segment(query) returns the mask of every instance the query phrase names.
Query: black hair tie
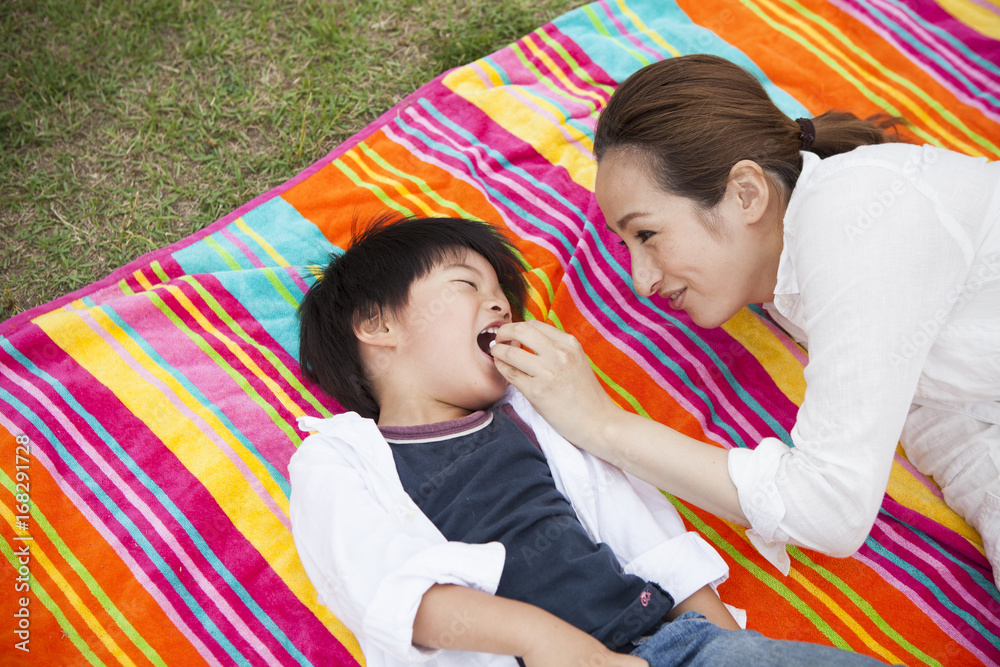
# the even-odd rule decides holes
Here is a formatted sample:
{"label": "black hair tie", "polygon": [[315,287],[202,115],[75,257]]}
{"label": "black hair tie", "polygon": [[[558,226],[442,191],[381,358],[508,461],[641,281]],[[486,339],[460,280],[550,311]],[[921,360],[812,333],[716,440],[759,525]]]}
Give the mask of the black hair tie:
{"label": "black hair tie", "polygon": [[811,119],[805,118],[798,118],[795,122],[799,125],[801,129],[799,137],[802,143],[802,150],[807,151],[811,148],[815,140],[816,135],[814,123]]}

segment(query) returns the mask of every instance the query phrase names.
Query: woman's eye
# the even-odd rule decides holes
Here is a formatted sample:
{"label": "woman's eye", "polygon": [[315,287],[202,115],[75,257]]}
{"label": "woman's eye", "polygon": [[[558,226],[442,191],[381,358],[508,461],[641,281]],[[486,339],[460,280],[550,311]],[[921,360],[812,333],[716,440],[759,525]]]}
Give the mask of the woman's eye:
{"label": "woman's eye", "polygon": [[636,234],[636,238],[638,238],[641,244],[645,242],[654,235],[654,232],[648,231],[641,231]]}

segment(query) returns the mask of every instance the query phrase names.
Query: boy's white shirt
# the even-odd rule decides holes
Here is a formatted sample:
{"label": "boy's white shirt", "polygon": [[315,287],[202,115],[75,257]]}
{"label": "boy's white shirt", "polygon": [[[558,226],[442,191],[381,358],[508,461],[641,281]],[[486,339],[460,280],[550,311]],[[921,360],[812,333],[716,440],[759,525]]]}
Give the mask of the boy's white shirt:
{"label": "boy's white shirt", "polygon": [[[294,540],[303,565],[322,603],[357,637],[369,667],[378,667],[425,662],[436,665],[516,665],[514,658],[481,653],[428,650],[412,645],[412,625],[423,595],[433,584],[455,584],[495,594],[506,558],[502,543],[472,544],[449,542],[403,490],[390,448],[374,422],[351,412],[329,418],[300,417],[299,429],[316,432],[305,439],[289,463],[291,485],[290,514]],[[728,577],[728,565],[702,537],[686,530],[677,511],[656,488],[571,445],[549,426],[519,392],[510,388],[505,398],[534,432],[549,465],[557,488],[570,502],[584,528],[595,542],[604,542],[612,548],[626,572],[658,584],[679,603],[707,584],[717,586]],[[450,632],[461,634],[463,619],[457,617]],[[730,607],[741,626],[745,626],[745,613]]]}

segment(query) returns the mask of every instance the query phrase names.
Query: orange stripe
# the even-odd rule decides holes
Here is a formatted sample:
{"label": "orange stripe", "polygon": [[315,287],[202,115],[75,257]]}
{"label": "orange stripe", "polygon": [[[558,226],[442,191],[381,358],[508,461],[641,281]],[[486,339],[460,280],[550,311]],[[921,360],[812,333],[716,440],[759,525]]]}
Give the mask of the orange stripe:
{"label": "orange stripe", "polygon": [[[189,665],[204,664],[202,658],[162,611],[159,605],[136,580],[134,575],[114,550],[61,490],[45,468],[36,460],[30,465],[32,502],[53,524],[63,542],[86,569],[120,612],[151,647],[167,662]],[[60,554],[55,545],[40,529],[30,531],[39,548],[43,550],[108,635],[137,664],[148,664],[148,659],[122,631],[84,582]],[[76,650],[62,634],[57,621],[38,600],[32,600],[32,629],[32,653],[36,655],[61,655],[68,651],[75,654]],[[33,562],[32,573],[55,601],[90,648],[110,665],[118,663],[74,609],[72,604],[37,562]],[[35,624],[44,615],[37,630]],[[3,431],[2,437],[13,438]]]}
{"label": "orange stripe", "polygon": [[[801,44],[777,32],[743,3],[679,0],[679,5],[695,22],[710,27],[725,41],[739,46],[743,52],[761,68],[771,81],[791,95],[815,115],[832,108],[850,111],[862,117],[884,112],[860,92],[849,82]],[[814,0],[802,0],[802,4],[836,26],[854,44],[872,55],[887,69],[910,81],[978,134],[990,138],[998,136],[998,126],[978,110],[965,104],[912,61],[863,23],[832,5]],[[933,108],[924,106],[909,90],[902,93],[913,99],[937,122],[949,128],[959,137],[965,136]],[[849,54],[852,61],[873,79],[882,78],[855,55]],[[918,119],[906,118],[934,136],[940,135]],[[942,140],[944,147],[956,148]],[[759,39],[762,34],[768,35],[768,39]],[[875,88],[885,97],[885,92]]]}

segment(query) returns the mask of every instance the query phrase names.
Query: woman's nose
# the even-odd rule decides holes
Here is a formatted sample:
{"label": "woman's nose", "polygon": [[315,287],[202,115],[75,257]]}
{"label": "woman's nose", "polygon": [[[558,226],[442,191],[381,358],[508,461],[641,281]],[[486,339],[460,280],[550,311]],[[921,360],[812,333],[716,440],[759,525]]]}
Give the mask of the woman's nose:
{"label": "woman's nose", "polygon": [[632,263],[632,277],[634,289],[639,296],[648,297],[657,292],[662,275],[658,269],[647,262],[633,258]]}

